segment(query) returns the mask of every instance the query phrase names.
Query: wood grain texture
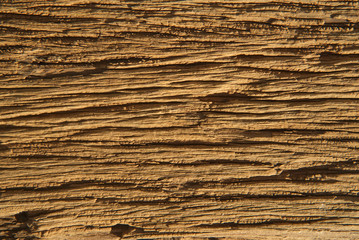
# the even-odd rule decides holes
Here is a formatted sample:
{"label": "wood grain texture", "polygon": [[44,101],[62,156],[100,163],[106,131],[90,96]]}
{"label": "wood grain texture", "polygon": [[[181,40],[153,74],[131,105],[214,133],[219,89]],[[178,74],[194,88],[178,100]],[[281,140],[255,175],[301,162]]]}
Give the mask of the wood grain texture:
{"label": "wood grain texture", "polygon": [[359,5],[357,1],[261,0],[248,1],[194,0],[175,1],[45,0],[0,1],[0,239],[282,239],[359,239],[359,121]]}

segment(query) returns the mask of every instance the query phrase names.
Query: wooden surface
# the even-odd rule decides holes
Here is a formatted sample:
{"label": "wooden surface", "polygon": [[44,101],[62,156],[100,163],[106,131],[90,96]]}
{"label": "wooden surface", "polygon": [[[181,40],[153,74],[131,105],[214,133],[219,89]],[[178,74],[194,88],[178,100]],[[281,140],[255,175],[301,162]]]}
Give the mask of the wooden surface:
{"label": "wooden surface", "polygon": [[0,239],[298,239],[359,239],[359,134],[359,6],[357,1],[272,1],[266,0],[244,1],[196,0],[174,1],[98,1],[76,0],[68,1],[0,0],[0,9]]}

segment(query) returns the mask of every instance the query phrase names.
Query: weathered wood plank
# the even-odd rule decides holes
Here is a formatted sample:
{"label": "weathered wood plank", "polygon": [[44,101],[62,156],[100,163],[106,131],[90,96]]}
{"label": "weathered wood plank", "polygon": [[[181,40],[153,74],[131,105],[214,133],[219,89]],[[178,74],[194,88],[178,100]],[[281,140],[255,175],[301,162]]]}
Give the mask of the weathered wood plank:
{"label": "weathered wood plank", "polygon": [[358,203],[359,113],[359,4],[355,1],[208,1],[196,0],[174,1],[22,1],[2,1],[0,5],[0,157],[0,239],[7,239],[170,239],[174,238],[193,239],[359,239]]}

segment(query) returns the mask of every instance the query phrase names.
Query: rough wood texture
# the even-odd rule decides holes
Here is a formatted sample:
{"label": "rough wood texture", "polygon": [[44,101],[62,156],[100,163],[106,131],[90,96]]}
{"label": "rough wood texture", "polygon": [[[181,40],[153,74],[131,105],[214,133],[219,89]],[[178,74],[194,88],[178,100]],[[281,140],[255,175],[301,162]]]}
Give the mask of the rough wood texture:
{"label": "rough wood texture", "polygon": [[10,1],[0,0],[0,82],[0,157],[0,239],[180,239],[359,239],[359,181],[358,177],[359,145],[359,67],[359,6],[357,1],[271,1],[267,0],[243,1],[198,0],[172,1],[116,1],[84,0],[40,1],[28,0]]}

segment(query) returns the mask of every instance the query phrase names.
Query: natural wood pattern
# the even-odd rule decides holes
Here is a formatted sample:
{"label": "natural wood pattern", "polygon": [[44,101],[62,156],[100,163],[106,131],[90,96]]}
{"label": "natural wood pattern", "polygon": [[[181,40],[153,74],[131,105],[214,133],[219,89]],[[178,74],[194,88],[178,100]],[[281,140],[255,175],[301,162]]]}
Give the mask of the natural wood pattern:
{"label": "natural wood pattern", "polygon": [[0,239],[159,239],[179,237],[186,239],[359,239],[359,189],[358,184],[359,134],[359,67],[359,6],[357,1],[271,1],[267,0],[243,1],[200,0],[170,1],[74,1],[9,1],[1,0],[0,11],[0,112],[0,195]]}

